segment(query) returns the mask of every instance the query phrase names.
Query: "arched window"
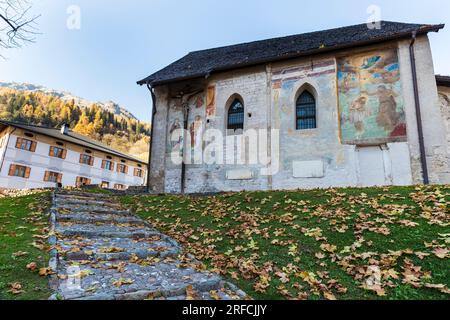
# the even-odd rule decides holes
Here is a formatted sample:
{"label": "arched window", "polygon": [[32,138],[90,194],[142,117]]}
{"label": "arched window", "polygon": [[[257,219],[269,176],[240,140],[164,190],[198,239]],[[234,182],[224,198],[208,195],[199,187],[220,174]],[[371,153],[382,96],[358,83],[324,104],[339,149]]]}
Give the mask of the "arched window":
{"label": "arched window", "polygon": [[314,97],[309,91],[304,91],[298,98],[296,104],[296,126],[297,130],[313,129],[317,128],[316,117],[316,102]]}
{"label": "arched window", "polygon": [[235,99],[231,105],[230,106],[228,113],[228,118],[227,129],[236,131],[237,130],[243,130],[244,128],[244,106],[242,102],[238,99]]}

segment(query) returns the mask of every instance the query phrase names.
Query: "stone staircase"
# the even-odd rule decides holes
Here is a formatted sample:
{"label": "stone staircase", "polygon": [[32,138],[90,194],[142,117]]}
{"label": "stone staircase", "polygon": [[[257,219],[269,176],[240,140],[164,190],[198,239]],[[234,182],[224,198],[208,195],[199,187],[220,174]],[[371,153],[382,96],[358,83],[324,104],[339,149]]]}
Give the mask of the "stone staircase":
{"label": "stone staircase", "polygon": [[56,192],[53,197],[52,218],[52,225],[55,235],[50,241],[54,248],[50,268],[56,273],[51,276],[50,284],[55,293],[50,299],[79,300],[133,300],[156,299],[181,300],[186,299],[207,300],[212,299],[235,300],[246,299],[246,294],[217,275],[204,271],[200,263],[182,252],[182,248],[171,238],[159,232],[147,223],[117,203],[108,195],[65,190]]}

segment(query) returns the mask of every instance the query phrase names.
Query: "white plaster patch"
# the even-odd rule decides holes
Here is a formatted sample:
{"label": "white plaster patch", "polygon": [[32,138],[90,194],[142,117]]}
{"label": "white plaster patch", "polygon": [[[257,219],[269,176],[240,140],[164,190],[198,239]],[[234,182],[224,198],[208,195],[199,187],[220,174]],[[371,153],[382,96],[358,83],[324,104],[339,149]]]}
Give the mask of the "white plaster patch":
{"label": "white plaster patch", "polygon": [[238,170],[233,170],[227,171],[227,179],[230,180],[250,180],[254,178],[253,173],[251,170],[247,169],[236,169]]}
{"label": "white plaster patch", "polygon": [[324,164],[322,160],[318,160],[314,161],[294,161],[293,164],[293,174],[294,178],[323,178],[325,175],[324,168]]}

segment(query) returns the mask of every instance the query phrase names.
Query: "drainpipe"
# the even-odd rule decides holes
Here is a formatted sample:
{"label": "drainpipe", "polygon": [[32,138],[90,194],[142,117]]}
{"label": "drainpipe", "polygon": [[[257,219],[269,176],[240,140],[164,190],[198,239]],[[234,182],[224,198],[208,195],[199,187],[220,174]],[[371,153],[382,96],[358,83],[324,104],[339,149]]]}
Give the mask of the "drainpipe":
{"label": "drainpipe", "polygon": [[154,123],[156,112],[157,112],[156,107],[156,97],[153,89],[149,83],[147,83],[147,87],[151,94],[152,102],[152,112],[151,129],[151,133],[149,147],[149,159],[147,171],[147,192],[150,193],[151,191],[151,186],[150,182],[151,174],[151,170],[152,150],[153,144],[154,138],[153,140],[154,134]]}
{"label": "drainpipe", "polygon": [[420,155],[423,174],[423,181],[426,186],[430,183],[426,156],[426,152],[424,140],[423,127],[422,121],[420,100],[419,95],[418,84],[415,55],[414,46],[416,39],[417,31],[412,32],[412,38],[411,43],[409,48],[410,52],[410,59],[412,71],[413,83],[414,94],[416,115],[418,130],[418,134],[420,150]]}
{"label": "drainpipe", "polygon": [[185,137],[183,139],[182,159],[181,176],[181,193],[184,194],[185,192],[186,169],[185,157],[185,153],[188,145],[186,139],[186,133],[188,129],[188,123],[190,110],[189,103],[189,98],[184,106],[183,104],[184,120],[184,133]]}

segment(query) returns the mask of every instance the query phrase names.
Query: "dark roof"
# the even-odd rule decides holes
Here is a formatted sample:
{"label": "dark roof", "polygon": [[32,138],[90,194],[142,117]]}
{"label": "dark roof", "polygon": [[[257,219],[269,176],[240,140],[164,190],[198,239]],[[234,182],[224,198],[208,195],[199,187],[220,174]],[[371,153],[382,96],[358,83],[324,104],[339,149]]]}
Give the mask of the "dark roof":
{"label": "dark roof", "polygon": [[122,158],[129,160],[138,162],[142,164],[146,164],[145,162],[139,159],[134,157],[114,150],[105,145],[69,130],[67,134],[62,134],[60,130],[46,127],[38,126],[15,122],[0,120],[0,124],[7,126],[11,126],[35,133],[40,134],[57,139],[58,140],[69,142],[86,148],[95,150],[107,153]]}
{"label": "dark roof", "polygon": [[439,86],[443,86],[450,87],[450,76],[436,75],[436,79],[438,87]]}
{"label": "dark roof", "polygon": [[366,24],[357,25],[333,29],[259,41],[212,49],[192,52],[161,70],[138,82],[141,86],[147,83],[153,86],[176,81],[204,77],[214,72],[222,71],[304,56],[340,49],[364,45],[401,38],[410,37],[414,30],[419,34],[424,34],[432,31],[437,32],[446,25],[439,25],[412,24],[381,21],[381,29],[369,29]]}

